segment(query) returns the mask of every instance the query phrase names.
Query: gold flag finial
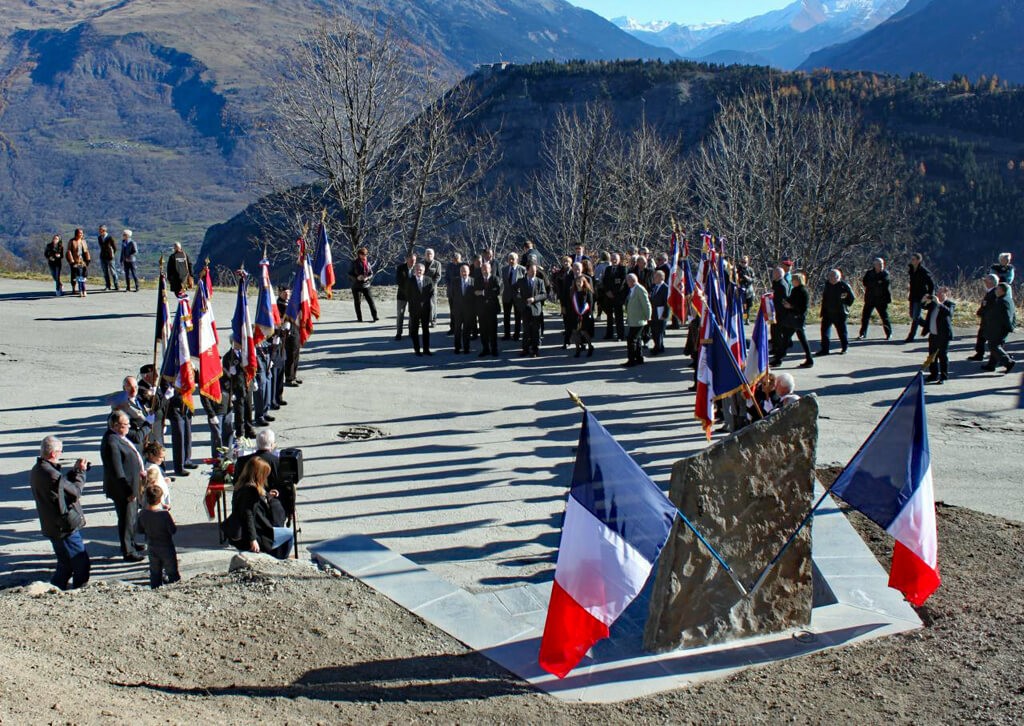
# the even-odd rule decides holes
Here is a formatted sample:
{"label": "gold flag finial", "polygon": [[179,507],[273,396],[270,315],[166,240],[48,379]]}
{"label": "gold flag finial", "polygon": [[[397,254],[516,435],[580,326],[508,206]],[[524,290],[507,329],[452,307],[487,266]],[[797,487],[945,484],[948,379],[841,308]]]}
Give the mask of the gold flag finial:
{"label": "gold flag finial", "polygon": [[581,409],[586,410],[586,407],[581,398],[574,392],[569,389],[566,389],[567,394],[574,404],[581,408]]}

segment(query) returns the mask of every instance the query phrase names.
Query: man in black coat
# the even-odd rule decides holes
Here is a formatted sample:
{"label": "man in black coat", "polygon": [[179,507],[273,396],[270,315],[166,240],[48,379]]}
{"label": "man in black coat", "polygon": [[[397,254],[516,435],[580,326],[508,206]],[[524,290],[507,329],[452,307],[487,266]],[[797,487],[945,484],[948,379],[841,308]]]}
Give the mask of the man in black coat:
{"label": "man in black coat", "polygon": [[395,340],[401,340],[403,333],[403,327],[406,310],[408,303],[407,290],[409,281],[413,276],[417,261],[416,253],[409,253],[404,263],[398,265],[396,269],[396,282],[397,286],[396,305],[397,327]]}
{"label": "man in black coat", "polygon": [[184,289],[190,289],[189,284],[189,279],[192,275],[192,264],[187,254],[183,250],[180,243],[174,243],[173,251],[167,262],[167,282],[172,291],[175,295],[179,294]]}
{"label": "man in black coat", "polygon": [[105,496],[114,502],[121,553],[125,560],[131,562],[142,561],[145,551],[136,544],[136,523],[138,508],[136,501],[142,479],[144,464],[141,454],[127,437],[130,426],[128,416],[121,411],[114,411],[109,415],[108,428],[101,441],[101,458],[103,465],[103,487]]}
{"label": "man in black coat", "polygon": [[771,324],[770,333],[770,349],[772,356],[781,359],[787,351],[783,348],[783,325],[784,303],[787,299],[791,288],[785,277],[785,271],[782,266],[774,267],[771,274],[772,281],[771,286],[775,312],[776,322]]}
{"label": "man in black coat", "polygon": [[651,354],[656,355],[665,352],[664,342],[666,322],[669,316],[668,298],[669,290],[664,271],[660,268],[654,272],[653,284],[650,291],[650,301],[652,308],[652,316],[650,322],[650,330],[653,343]]}
{"label": "man in black coat", "polygon": [[[289,303],[291,292],[289,287],[282,285],[279,289],[279,295],[276,302],[281,320],[281,334],[283,341],[285,361],[284,368],[284,386],[295,387],[301,384],[302,380],[297,378],[298,369],[301,350],[301,336],[297,325],[290,320],[286,320],[285,314]],[[240,424],[236,418],[236,432]]]}
{"label": "man in black coat", "polygon": [[996,296],[992,304],[986,306],[982,324],[990,354],[988,364],[981,366],[983,370],[991,372],[999,366],[1003,366],[1006,373],[1010,372],[1015,365],[1016,361],[1010,358],[1003,347],[1007,337],[1013,330],[1015,326],[1015,313],[1009,293],[1009,284],[1001,282],[995,286]]}
{"label": "man in black coat", "polygon": [[923,314],[919,324],[928,334],[929,354],[928,358],[930,374],[926,382],[941,385],[948,377],[948,346],[953,337],[952,318],[956,303],[948,299],[948,288],[940,288],[934,297],[929,295],[922,300]]}
{"label": "man in black coat", "polygon": [[413,276],[405,285],[405,296],[408,302],[410,321],[410,330],[416,356],[426,355],[431,356],[429,335],[430,323],[432,316],[432,302],[434,295],[433,281],[425,273],[425,266],[421,263],[416,263]]}
{"label": "man in black coat", "polygon": [[607,323],[604,340],[623,340],[625,336],[625,329],[623,316],[625,300],[628,290],[626,286],[626,279],[627,269],[621,262],[621,256],[617,253],[613,253],[609,264],[606,268],[600,284],[600,295],[603,297]]}
{"label": "man in black coat", "polygon": [[491,264],[483,261],[481,268],[481,278],[475,282],[476,307],[482,346],[482,350],[478,357],[490,356],[498,356],[497,329],[497,320],[500,312],[501,284],[498,278],[492,273]]}
{"label": "man in black coat", "polygon": [[975,344],[975,354],[968,357],[968,360],[980,361],[984,360],[986,347],[986,339],[984,333],[984,314],[986,307],[994,303],[996,298],[996,286],[999,280],[996,274],[989,274],[982,277],[982,280],[985,290],[981,303],[975,314],[979,319],[979,324]]}
{"label": "man in black coat", "polygon": [[475,312],[475,284],[470,275],[470,268],[468,264],[464,263],[459,266],[459,275],[448,286],[450,313],[453,329],[455,353],[469,353],[472,324],[472,319]]}
{"label": "man in black coat", "polygon": [[[70,472],[62,473],[58,460],[63,451],[63,444],[55,436],[47,436],[42,442],[39,456],[30,473],[30,485],[36,504],[42,532],[50,541],[58,562],[56,570],[50,581],[56,587],[66,590],[70,581],[72,588],[80,588],[88,582],[91,564],[80,529],[85,523],[80,501],[89,463],[84,459],[78,459]],[[62,502],[64,511],[73,510],[80,523],[75,528],[69,528],[67,520],[62,514]]]}
{"label": "man in black coat", "polygon": [[106,226],[100,225],[98,232],[97,240],[100,253],[100,259],[105,281],[105,289],[109,290],[113,287],[114,290],[119,290],[119,279],[115,262],[117,255],[117,242],[108,232]]}
{"label": "man in black coat", "polygon": [[910,310],[911,327],[905,342],[912,342],[916,334],[922,310],[921,303],[925,295],[934,295],[934,281],[930,272],[923,264],[923,257],[921,253],[913,253],[911,257],[908,271],[909,277],[908,289],[909,289],[908,299]]}
{"label": "man in black coat", "polygon": [[[515,293],[516,287],[521,279],[525,278],[526,270],[519,262],[518,255],[513,252],[508,255],[507,264],[501,276],[502,286],[502,304],[504,319],[503,340],[511,339],[510,331],[514,330],[514,340],[519,340],[521,335],[522,315]],[[514,329],[511,327],[514,317]]]}
{"label": "man in black coat", "polygon": [[890,339],[892,331],[891,324],[888,313],[888,306],[891,302],[890,279],[889,274],[885,267],[885,261],[881,258],[874,258],[872,268],[865,273],[862,279],[864,290],[864,303],[858,340],[865,339],[873,311],[877,311],[882,324],[886,340]]}
{"label": "man in black coat", "polygon": [[849,313],[849,307],[855,300],[854,292],[848,283],[843,279],[840,270],[834,269],[829,271],[822,297],[820,313],[821,321],[821,348],[816,355],[821,356],[830,355],[830,329],[835,326],[841,347],[840,354],[846,354],[848,347],[847,327],[846,323]]}
{"label": "man in black coat", "polygon": [[544,316],[543,309],[544,302],[547,298],[547,289],[543,279],[538,275],[538,266],[534,264],[527,267],[527,275],[518,284],[517,293],[524,316],[524,324],[523,347],[520,355],[536,357],[539,355],[541,328]]}

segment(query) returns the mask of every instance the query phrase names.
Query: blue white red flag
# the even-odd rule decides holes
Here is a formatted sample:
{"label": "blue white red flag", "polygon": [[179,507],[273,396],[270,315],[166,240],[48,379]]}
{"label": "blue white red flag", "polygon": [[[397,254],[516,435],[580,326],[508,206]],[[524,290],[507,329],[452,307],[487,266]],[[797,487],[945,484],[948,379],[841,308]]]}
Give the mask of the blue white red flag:
{"label": "blue white red flag", "polygon": [[742,291],[738,284],[730,283],[728,302],[727,330],[729,347],[738,365],[741,369],[746,363],[747,343],[743,318],[743,304]]}
{"label": "blue white red flag", "polygon": [[589,412],[585,410],[571,486],[567,502],[552,591],[539,653],[539,665],[561,679],[574,668],[594,644],[608,636],[612,625],[643,588],[669,535],[677,511],[674,505]]}
{"label": "blue white red flag", "polygon": [[308,267],[303,259],[298,264],[292,285],[291,293],[285,313],[285,317],[289,319],[298,328],[300,336],[300,344],[304,344],[313,332],[312,305],[309,287],[306,278]]}
{"label": "blue white red flag", "polygon": [[263,340],[269,338],[274,334],[274,330],[280,325],[280,314],[273,297],[273,291],[269,271],[270,264],[268,259],[264,258],[260,260],[260,276],[255,317],[254,340],[258,344]]}
{"label": "blue white red flag", "polygon": [[688,257],[683,259],[683,283],[685,296],[697,316],[702,315],[703,309],[703,295],[699,285],[695,279]]}
{"label": "blue white red flag", "polygon": [[240,346],[242,362],[247,381],[251,382],[255,377],[258,366],[253,329],[248,307],[247,290],[249,277],[243,268],[240,272],[235,310],[232,321],[232,334],[233,344],[236,343]]}
{"label": "blue white red flag", "polygon": [[771,294],[763,295],[757,316],[755,320],[745,364],[745,378],[752,387],[765,376],[768,370],[770,355],[769,310]]}
{"label": "blue white red flag", "polygon": [[831,491],[891,534],[896,539],[890,572],[889,586],[901,591],[910,603],[921,606],[941,583],[937,562],[937,534],[933,486],[922,373],[918,372],[913,381],[904,391],[831,487]]}
{"label": "blue white red flag", "polygon": [[694,409],[695,418],[699,419],[709,441],[715,420],[714,401],[727,397],[745,389],[746,383],[728,343],[727,337],[718,323],[714,310],[720,306],[717,298],[721,298],[715,275],[710,275],[701,327],[700,351],[697,366],[696,399]]}
{"label": "blue white red flag", "polygon": [[214,315],[208,295],[208,282],[201,276],[192,306],[192,329],[189,333],[189,345],[192,356],[198,360],[198,383],[200,395],[219,403],[221,398],[220,378],[222,374],[222,365],[218,347],[218,339]]}
{"label": "blue white red flag", "polygon": [[310,303],[310,313],[313,318],[319,319],[321,312],[318,295],[317,296],[316,278],[313,272],[312,265],[307,255],[303,260],[304,268],[304,274],[308,291]]}
{"label": "blue white red flag", "polygon": [[674,231],[671,238],[672,259],[671,266],[671,275],[669,283],[668,305],[676,319],[682,321],[686,319],[686,303],[685,274],[680,267],[680,252],[677,235]]}
{"label": "blue white red flag", "polygon": [[333,298],[333,287],[336,281],[330,243],[325,222],[321,222],[318,232],[318,237],[316,253],[316,272],[322,287],[325,291],[328,299]]}
{"label": "blue white red flag", "polygon": [[188,334],[191,327],[191,316],[187,296],[181,295],[178,299],[178,305],[175,320],[168,339],[161,368],[161,375],[178,393],[184,403],[190,410],[194,410],[193,391],[195,387],[195,380],[188,338]]}

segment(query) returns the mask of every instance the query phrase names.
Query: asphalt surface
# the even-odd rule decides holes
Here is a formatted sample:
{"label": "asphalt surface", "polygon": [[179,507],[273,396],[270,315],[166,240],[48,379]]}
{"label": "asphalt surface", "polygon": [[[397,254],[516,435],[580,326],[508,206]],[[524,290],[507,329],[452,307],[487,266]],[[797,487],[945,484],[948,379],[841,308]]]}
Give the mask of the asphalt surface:
{"label": "asphalt surface", "polygon": [[[539,359],[519,358],[517,343],[502,341],[500,357],[454,354],[443,311],[432,335],[433,357],[415,357],[409,340],[396,342],[393,304],[382,302],[379,323],[357,323],[350,300],[322,300],[323,316],[302,356],[300,387],[286,389],[286,402],[274,424],[279,447],[301,447],[306,474],[298,489],[302,546],[347,534],[368,535],[459,586],[474,591],[550,580],[581,416],[564,391],[570,387],[657,483],[667,488],[672,462],[707,445],[693,413],[692,373],[682,355],[682,331],[669,331],[668,353],[631,370],[623,368],[625,344],[599,342],[595,357],[577,359],[561,350],[558,320],[550,319],[544,349]],[[49,577],[54,557],[39,529],[27,477],[42,438],[53,433],[65,441],[65,459],[83,455],[95,461],[85,499],[88,541],[96,576],[143,581],[146,566],[123,563],[118,556],[113,506],[102,496],[99,445],[109,408],[105,398],[119,389],[122,378],[152,360],[155,293],[94,292],[86,298],[55,298],[43,282],[0,278],[0,587]],[[984,373],[969,360],[974,331],[962,331],[951,349],[951,381],[927,389],[933,475],[937,500],[1024,522],[1019,464],[1024,436],[1021,374]],[[926,343],[902,344],[905,327],[886,343],[876,325],[869,340],[852,343],[848,355],[820,358],[811,370],[799,369],[793,355],[781,367],[794,373],[800,393],[814,391],[820,398],[819,465],[847,462],[926,358]],[[172,484],[172,512],[179,526],[178,546],[184,572],[225,567],[229,557],[202,505],[207,466]],[[194,419],[195,458],[209,455],[208,429],[201,408]],[[233,293],[216,291],[212,307],[224,327],[235,308]],[[374,426],[381,438],[345,441],[338,433],[356,426]],[[1024,358],[1019,334],[1011,339],[1010,354]]]}

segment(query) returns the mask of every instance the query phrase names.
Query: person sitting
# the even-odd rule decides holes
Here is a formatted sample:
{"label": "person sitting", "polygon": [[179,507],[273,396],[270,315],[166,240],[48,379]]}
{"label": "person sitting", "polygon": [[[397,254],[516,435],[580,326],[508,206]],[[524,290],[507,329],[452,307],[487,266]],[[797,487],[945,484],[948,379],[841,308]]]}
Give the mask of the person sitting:
{"label": "person sitting", "polygon": [[236,482],[232,498],[232,512],[225,525],[229,542],[240,551],[264,552],[280,559],[287,558],[291,550],[293,531],[285,526],[280,514],[284,509],[271,506],[278,496],[277,489],[267,489],[267,482],[271,469],[270,465],[261,458],[253,457],[248,460]]}
{"label": "person sitting", "polygon": [[800,396],[795,393],[796,387],[794,378],[791,374],[783,372],[776,374],[775,381],[775,393],[778,398],[779,402],[776,410],[783,408],[799,400]]}

